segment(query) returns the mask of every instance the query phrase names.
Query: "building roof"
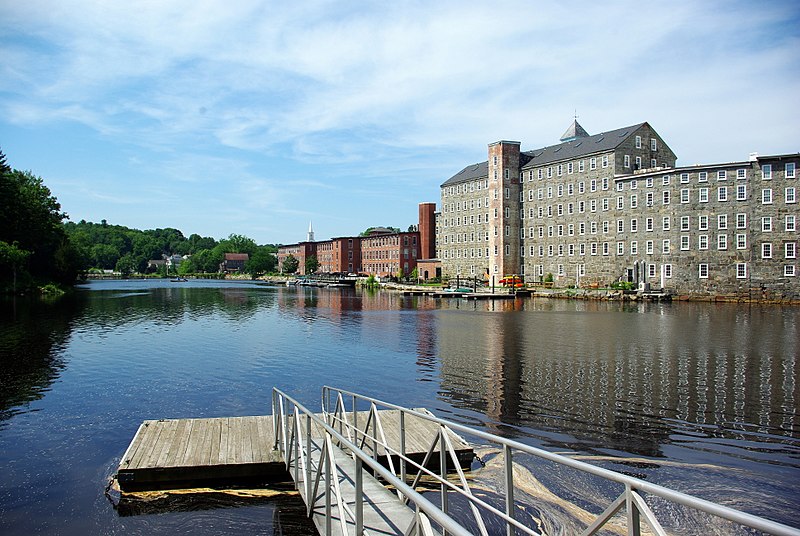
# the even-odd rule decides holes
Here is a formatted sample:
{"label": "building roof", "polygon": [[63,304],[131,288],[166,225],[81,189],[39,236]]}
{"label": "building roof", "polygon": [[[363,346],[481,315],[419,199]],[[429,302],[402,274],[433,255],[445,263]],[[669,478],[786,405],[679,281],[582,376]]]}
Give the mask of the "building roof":
{"label": "building roof", "polygon": [[488,177],[488,160],[481,163],[473,164],[466,167],[458,173],[443,183],[441,186],[444,186],[464,182],[475,179]]}
{"label": "building roof", "polygon": [[582,156],[602,152],[607,152],[613,150],[621,144],[634,132],[647,123],[642,123],[586,137],[581,137],[555,145],[526,152],[531,158],[523,168],[530,168],[553,162],[573,159]]}
{"label": "building roof", "polygon": [[245,261],[249,260],[249,255],[246,253],[225,253],[224,260],[233,261]]}
{"label": "building roof", "polygon": [[[555,145],[520,153],[521,170],[549,163],[571,159],[594,153],[611,151],[620,145],[634,132],[646,124],[645,122],[590,136],[575,120],[561,139],[571,133],[578,133],[580,136],[568,141]],[[443,183],[442,187],[465,182],[471,180],[488,177],[488,160],[483,162],[469,165]]]}

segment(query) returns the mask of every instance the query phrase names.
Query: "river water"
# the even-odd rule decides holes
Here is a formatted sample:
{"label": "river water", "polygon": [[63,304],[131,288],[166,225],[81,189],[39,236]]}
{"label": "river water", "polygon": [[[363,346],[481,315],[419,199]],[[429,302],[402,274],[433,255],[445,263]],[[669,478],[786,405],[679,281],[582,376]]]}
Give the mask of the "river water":
{"label": "river water", "polygon": [[[277,386],[312,408],[319,408],[320,389],[325,383],[411,407],[427,407],[437,415],[553,451],[569,453],[584,460],[794,526],[800,526],[800,421],[800,308],[716,304],[629,304],[538,299],[478,302],[330,289],[274,287],[248,282],[97,281],[81,287],[75,296],[53,304],[0,301],[0,534],[312,534],[295,499],[215,508],[211,501],[185,504],[148,515],[123,515],[104,494],[105,486],[142,419],[270,414],[271,387]],[[539,479],[566,488],[571,478],[545,472]],[[533,472],[536,461],[517,460]]]}

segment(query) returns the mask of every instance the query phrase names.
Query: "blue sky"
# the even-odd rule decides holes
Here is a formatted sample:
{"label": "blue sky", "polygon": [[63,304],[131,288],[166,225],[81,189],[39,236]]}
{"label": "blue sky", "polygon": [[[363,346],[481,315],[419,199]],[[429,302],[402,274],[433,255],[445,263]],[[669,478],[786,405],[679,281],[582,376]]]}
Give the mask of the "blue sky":
{"label": "blue sky", "polygon": [[590,135],[648,120],[677,154],[679,165],[745,160],[751,151],[774,154],[800,151],[800,6],[797,2],[639,1],[581,2],[370,2],[141,1],[127,2],[0,0],[0,146],[13,167],[41,175],[72,220],[107,221],[140,229],[171,227],[220,239],[231,233],[244,234],[261,243],[290,243],[303,240],[311,219],[318,239],[356,234],[369,226],[388,225],[404,228],[416,222],[418,202],[439,200],[439,185],[466,165],[485,160],[487,143],[503,139],[518,140],[524,151],[556,143],[575,113]]}

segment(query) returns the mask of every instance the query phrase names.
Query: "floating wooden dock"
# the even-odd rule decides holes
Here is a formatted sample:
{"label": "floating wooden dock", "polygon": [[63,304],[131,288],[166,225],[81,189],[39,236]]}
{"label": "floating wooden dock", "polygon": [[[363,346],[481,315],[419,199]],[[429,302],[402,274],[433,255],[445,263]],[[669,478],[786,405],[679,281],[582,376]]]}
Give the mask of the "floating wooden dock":
{"label": "floating wooden dock", "polygon": [[[121,489],[127,491],[186,486],[190,483],[218,480],[230,481],[259,479],[266,480],[287,481],[289,476],[283,459],[274,448],[273,416],[246,416],[222,418],[146,420],[142,423],[122,458],[117,471],[117,480]],[[408,457],[421,464],[439,428],[430,421],[406,416],[406,450]],[[399,412],[392,410],[378,411],[390,449],[400,451]],[[451,432],[450,436],[462,467],[469,467],[474,456],[472,448],[461,438]],[[358,427],[362,432],[368,421],[368,412],[358,411]],[[384,465],[388,464],[385,449],[378,444],[378,458]],[[361,449],[371,453],[374,446],[372,440],[367,440]],[[438,467],[439,456],[431,456],[429,467]],[[311,437],[322,438],[322,433],[314,426]],[[368,431],[372,436],[376,435],[373,422]]]}
{"label": "floating wooden dock", "polygon": [[[222,418],[146,420],[141,424],[119,465],[116,477],[121,493],[171,488],[182,488],[222,481],[229,484],[258,481],[262,484],[273,482],[277,490],[297,477],[295,484],[306,504],[310,506],[311,518],[321,534],[326,534],[329,525],[333,534],[342,534],[338,510],[326,514],[326,492],[323,486],[313,497],[307,497],[304,471],[295,471],[291,463],[288,469],[280,453],[276,450],[272,415]],[[363,475],[364,527],[372,534],[396,534],[411,523],[415,513],[397,499],[396,495],[372,476]],[[377,431],[375,416],[366,411],[348,412],[347,417],[353,442],[367,453],[375,455],[383,465],[389,466],[386,448],[369,437],[385,438],[390,450],[400,451],[400,412],[396,410],[383,410],[376,412],[380,419],[382,434]],[[406,455],[421,464],[441,430],[437,424],[407,413],[404,419]],[[335,445],[338,483],[344,502],[351,505],[356,501],[356,465],[348,453]],[[460,466],[468,469],[474,457],[473,449],[460,437],[448,430]],[[311,430],[311,466],[319,465],[324,435],[315,423]],[[440,457],[438,443],[426,467],[438,470]],[[355,429],[369,436],[365,440],[363,435],[353,436]],[[344,523],[352,530],[354,521],[345,519]],[[399,470],[399,460],[394,457],[394,467]],[[427,410],[420,408],[415,411],[431,415]],[[407,466],[409,474],[414,475],[413,467]]]}

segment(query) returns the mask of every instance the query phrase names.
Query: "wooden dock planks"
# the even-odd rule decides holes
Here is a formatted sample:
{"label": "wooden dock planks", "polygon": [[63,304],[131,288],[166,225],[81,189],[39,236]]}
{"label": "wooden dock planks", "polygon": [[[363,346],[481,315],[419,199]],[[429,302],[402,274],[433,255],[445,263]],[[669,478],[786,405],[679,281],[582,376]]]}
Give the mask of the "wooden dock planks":
{"label": "wooden dock planks", "polygon": [[[246,416],[202,419],[172,419],[143,421],[119,464],[117,479],[122,489],[152,489],[169,485],[179,486],[190,481],[221,479],[267,478],[286,478],[285,465],[279,453],[274,449],[273,416]],[[418,462],[422,462],[440,428],[436,424],[408,414],[405,419],[406,441],[405,449],[408,456]],[[395,410],[382,410],[378,413],[387,442],[393,450],[400,451],[400,412]],[[448,432],[462,467],[468,467],[473,457],[472,448],[456,434]],[[363,432],[368,422],[369,411],[359,411],[357,415],[358,427]],[[374,418],[365,433],[380,438]],[[378,446],[378,453],[383,463],[387,465],[385,448]],[[429,468],[438,467],[439,455],[435,455],[430,459]],[[362,447],[367,453],[372,452],[373,442],[368,439]],[[314,427],[312,435],[322,438],[322,432]],[[351,411],[347,417],[352,426],[353,416]],[[415,410],[424,413],[425,409]]]}
{"label": "wooden dock planks", "polygon": [[179,483],[194,480],[225,478],[268,477],[284,471],[284,464],[279,454],[273,449],[274,441],[271,416],[251,416],[222,418],[151,420],[143,422],[122,459],[116,476],[122,488],[141,489],[169,482]]}

